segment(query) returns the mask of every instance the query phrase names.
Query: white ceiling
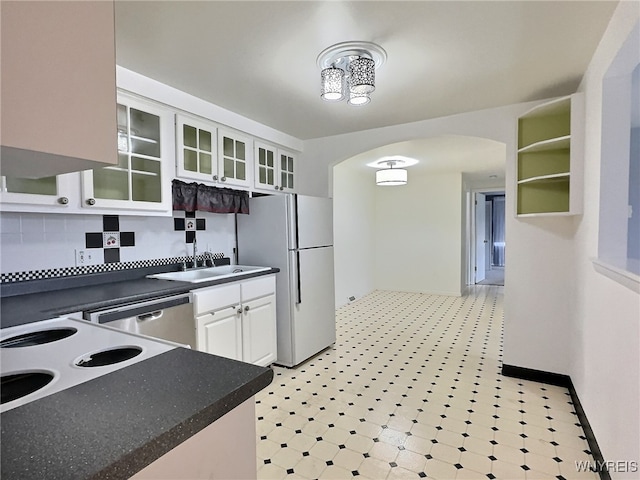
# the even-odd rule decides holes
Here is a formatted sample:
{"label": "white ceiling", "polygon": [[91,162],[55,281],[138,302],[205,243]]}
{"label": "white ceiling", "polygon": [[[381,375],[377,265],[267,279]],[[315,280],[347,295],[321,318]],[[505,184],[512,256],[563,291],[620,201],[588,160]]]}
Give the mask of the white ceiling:
{"label": "white ceiling", "polygon": [[505,169],[506,147],[503,143],[487,139],[473,137],[450,135],[443,135],[436,137],[415,140],[388,145],[365,152],[346,160],[349,166],[360,169],[364,171],[369,170],[372,178],[375,172],[375,168],[367,167],[367,164],[386,156],[397,155],[404,156],[418,160],[417,164],[407,168],[410,182],[412,174],[460,172],[465,172],[465,182],[475,185],[490,184],[503,185],[505,180]]}
{"label": "white ceiling", "polygon": [[[352,1],[218,1],[198,2],[176,1],[116,1],[116,40],[118,64],[301,139],[308,139],[437,117],[574,93],[617,2],[577,1]],[[315,57],[329,45],[346,41],[373,41],[387,50],[388,60],[376,73],[377,88],[369,105],[359,108],[322,101],[319,96],[319,72]]]}
{"label": "white ceiling", "polygon": [[[574,93],[616,6],[616,1],[289,1],[116,1],[116,40],[118,64],[303,140],[438,117]],[[365,164],[386,155],[405,155],[421,161],[408,172],[464,171],[467,183],[504,183],[505,145],[489,140],[451,135],[387,146],[364,153],[349,160],[350,165],[367,170]],[[388,60],[376,73],[376,88],[370,104],[359,108],[321,101],[319,94],[319,69],[316,64],[317,55],[328,46],[345,41],[373,41],[387,50]]]}

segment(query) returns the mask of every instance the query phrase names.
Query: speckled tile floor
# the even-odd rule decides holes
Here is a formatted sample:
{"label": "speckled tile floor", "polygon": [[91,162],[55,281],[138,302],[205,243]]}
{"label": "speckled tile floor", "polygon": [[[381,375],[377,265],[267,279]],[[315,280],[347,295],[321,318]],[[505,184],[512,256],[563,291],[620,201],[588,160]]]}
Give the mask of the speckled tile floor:
{"label": "speckled tile floor", "polygon": [[275,367],[274,382],[256,397],[258,479],[302,478],[307,479],[422,479],[599,479],[595,473],[577,471],[575,461],[593,460],[567,389],[502,376],[500,372],[502,350],[503,286],[479,286],[462,298],[433,295],[377,291],[337,311],[337,344],[294,369]]}

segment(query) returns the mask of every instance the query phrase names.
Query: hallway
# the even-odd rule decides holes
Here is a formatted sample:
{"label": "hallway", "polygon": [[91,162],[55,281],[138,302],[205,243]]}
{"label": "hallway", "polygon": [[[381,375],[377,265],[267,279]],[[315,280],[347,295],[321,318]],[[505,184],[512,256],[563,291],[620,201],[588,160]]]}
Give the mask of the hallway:
{"label": "hallway", "polygon": [[477,285],[491,285],[504,286],[504,267],[492,266],[490,270],[486,270],[485,279],[477,283]]}

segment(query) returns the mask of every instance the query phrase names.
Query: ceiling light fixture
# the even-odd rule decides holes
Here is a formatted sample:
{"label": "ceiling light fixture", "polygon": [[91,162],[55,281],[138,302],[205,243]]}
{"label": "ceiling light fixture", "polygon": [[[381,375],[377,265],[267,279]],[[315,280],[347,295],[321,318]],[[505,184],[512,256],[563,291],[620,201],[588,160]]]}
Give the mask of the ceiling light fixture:
{"label": "ceiling light fixture", "polygon": [[350,92],[349,95],[348,104],[354,106],[362,106],[368,104],[371,100],[371,99],[368,93],[360,93]]}
{"label": "ceiling light fixture", "polygon": [[398,167],[406,167],[414,165],[418,163],[418,160],[402,156],[396,155],[394,156],[387,156],[373,162],[367,163],[367,166],[379,169],[376,173],[376,185],[385,186],[395,186],[407,184],[408,178],[407,170],[404,168],[395,168]]}
{"label": "ceiling light fixture", "polygon": [[394,186],[403,185],[407,184],[407,179],[408,177],[406,169],[394,168],[396,162],[390,159],[387,163],[389,168],[378,170],[376,173],[376,185],[385,186]]}
{"label": "ceiling light fixture", "polygon": [[386,51],[377,45],[369,42],[344,42],[332,46],[321,52],[317,59],[317,64],[321,71],[321,98],[327,101],[339,101],[346,98],[349,105],[360,106],[368,104],[371,100],[370,95],[375,89],[375,70],[381,66],[386,60]]}

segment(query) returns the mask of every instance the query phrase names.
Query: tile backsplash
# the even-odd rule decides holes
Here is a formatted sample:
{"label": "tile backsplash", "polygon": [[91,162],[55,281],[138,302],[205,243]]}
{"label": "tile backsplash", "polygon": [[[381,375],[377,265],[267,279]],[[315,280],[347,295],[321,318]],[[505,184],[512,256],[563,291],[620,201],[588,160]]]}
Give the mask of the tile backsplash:
{"label": "tile backsplash", "polygon": [[[166,258],[192,255],[192,243],[187,243],[184,230],[175,230],[175,219],[185,219],[185,212],[174,212],[174,217],[152,217],[115,215],[85,215],[0,212],[0,274],[76,267],[76,250],[84,250],[96,255],[96,263],[127,263]],[[235,215],[212,214],[198,211],[196,215],[200,227],[196,232],[199,251],[221,252],[232,258],[235,245]],[[108,239],[105,244],[103,237]]]}

